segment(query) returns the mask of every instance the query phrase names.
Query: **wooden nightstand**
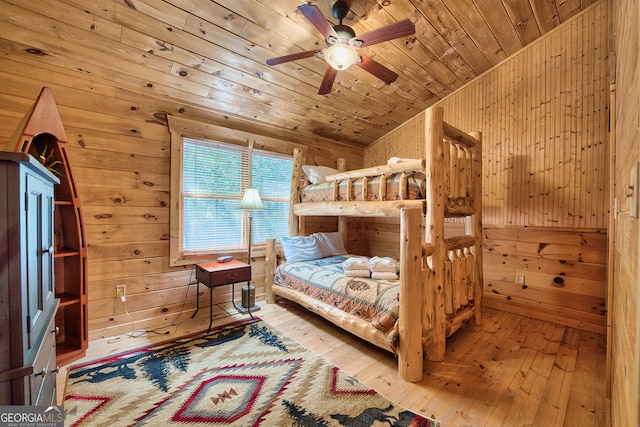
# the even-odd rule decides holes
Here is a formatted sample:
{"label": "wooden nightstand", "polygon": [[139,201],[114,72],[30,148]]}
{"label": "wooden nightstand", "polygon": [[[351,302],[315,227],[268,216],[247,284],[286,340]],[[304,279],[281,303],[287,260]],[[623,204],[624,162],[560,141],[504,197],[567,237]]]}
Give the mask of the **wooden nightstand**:
{"label": "wooden nightstand", "polygon": [[[227,262],[213,262],[198,264],[196,266],[197,294],[197,306],[196,310],[192,316],[192,318],[196,315],[199,309],[199,284],[202,283],[209,288],[210,298],[210,321],[208,331],[210,330],[212,322],[212,294],[213,288],[226,285],[232,285],[232,304],[236,307],[234,299],[235,293],[235,283],[247,281],[247,286],[251,279],[251,265],[235,260]],[[254,316],[249,312],[252,318]]]}

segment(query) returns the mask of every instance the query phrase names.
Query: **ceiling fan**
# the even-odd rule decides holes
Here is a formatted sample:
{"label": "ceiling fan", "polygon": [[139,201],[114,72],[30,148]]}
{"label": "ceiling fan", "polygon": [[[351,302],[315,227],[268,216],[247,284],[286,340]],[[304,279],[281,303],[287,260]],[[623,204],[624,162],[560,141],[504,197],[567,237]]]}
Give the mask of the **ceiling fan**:
{"label": "ceiling fan", "polygon": [[415,25],[411,20],[405,19],[362,34],[357,36],[352,28],[341,23],[349,11],[349,7],[346,1],[337,1],[332,8],[332,16],[339,21],[339,25],[331,25],[316,5],[299,5],[298,9],[315,27],[325,38],[327,48],[297,53],[269,59],[265,62],[271,66],[314,56],[322,57],[328,64],[318,93],[324,95],[330,92],[338,71],[343,70],[354,64],[374,75],[386,84],[390,84],[398,78],[398,74],[372,59],[358,52],[358,49],[415,33]]}

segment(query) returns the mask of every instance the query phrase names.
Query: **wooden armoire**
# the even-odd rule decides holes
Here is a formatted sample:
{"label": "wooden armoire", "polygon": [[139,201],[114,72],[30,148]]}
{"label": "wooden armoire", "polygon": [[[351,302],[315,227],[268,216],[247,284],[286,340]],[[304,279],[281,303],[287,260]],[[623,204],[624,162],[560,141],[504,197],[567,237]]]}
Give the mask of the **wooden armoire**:
{"label": "wooden armoire", "polygon": [[55,176],[31,156],[21,153],[0,152],[0,233],[3,237],[0,245],[0,405],[56,405],[56,336],[55,317],[59,302],[55,296],[54,271],[54,185],[59,182]]}
{"label": "wooden armoire", "polygon": [[54,226],[55,243],[53,247],[54,255],[55,295],[60,301],[55,323],[58,332],[56,346],[58,366],[62,366],[84,356],[88,345],[87,290],[87,248],[82,206],[67,153],[68,140],[51,90],[44,86],[32,107],[26,114],[6,146],[6,151],[27,153],[41,163],[61,181],[54,186],[55,203]]}

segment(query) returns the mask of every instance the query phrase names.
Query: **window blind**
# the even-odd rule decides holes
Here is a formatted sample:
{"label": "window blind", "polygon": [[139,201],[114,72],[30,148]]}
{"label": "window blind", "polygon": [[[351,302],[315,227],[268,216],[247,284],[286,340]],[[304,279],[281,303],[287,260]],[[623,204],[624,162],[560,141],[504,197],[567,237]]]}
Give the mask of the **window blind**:
{"label": "window blind", "polygon": [[242,228],[243,224],[243,212],[237,208],[241,200],[245,184],[249,176],[247,148],[229,144],[185,138],[183,146],[183,247],[185,252],[211,251],[212,249],[229,250],[242,248],[243,244]]}
{"label": "window blind", "polygon": [[258,188],[265,210],[252,211],[252,244],[263,243],[266,238],[283,236],[288,234],[288,216],[292,162],[291,157],[260,150],[229,144],[189,138],[183,138],[182,207],[182,252],[186,255],[202,253],[246,250],[247,244],[246,239],[248,229],[247,212],[240,210],[239,206],[246,188]]}
{"label": "window blind", "polygon": [[251,187],[259,189],[261,198],[265,207],[265,211],[255,211],[253,219],[252,243],[264,242],[266,238],[288,236],[288,220],[292,166],[291,158],[261,150],[254,149],[252,155],[252,178]]}

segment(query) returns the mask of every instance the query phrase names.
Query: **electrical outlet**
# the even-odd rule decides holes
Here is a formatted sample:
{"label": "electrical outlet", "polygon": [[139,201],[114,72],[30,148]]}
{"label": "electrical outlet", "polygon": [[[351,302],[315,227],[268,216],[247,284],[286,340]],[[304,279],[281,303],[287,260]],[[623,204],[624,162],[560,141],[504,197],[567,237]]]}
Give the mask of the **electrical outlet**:
{"label": "electrical outlet", "polygon": [[524,285],[525,283],[525,276],[523,275],[519,275],[518,278],[518,284],[520,285]]}
{"label": "electrical outlet", "polygon": [[120,285],[116,286],[116,296],[120,298],[122,298],[126,296],[126,289],[125,285]]}

